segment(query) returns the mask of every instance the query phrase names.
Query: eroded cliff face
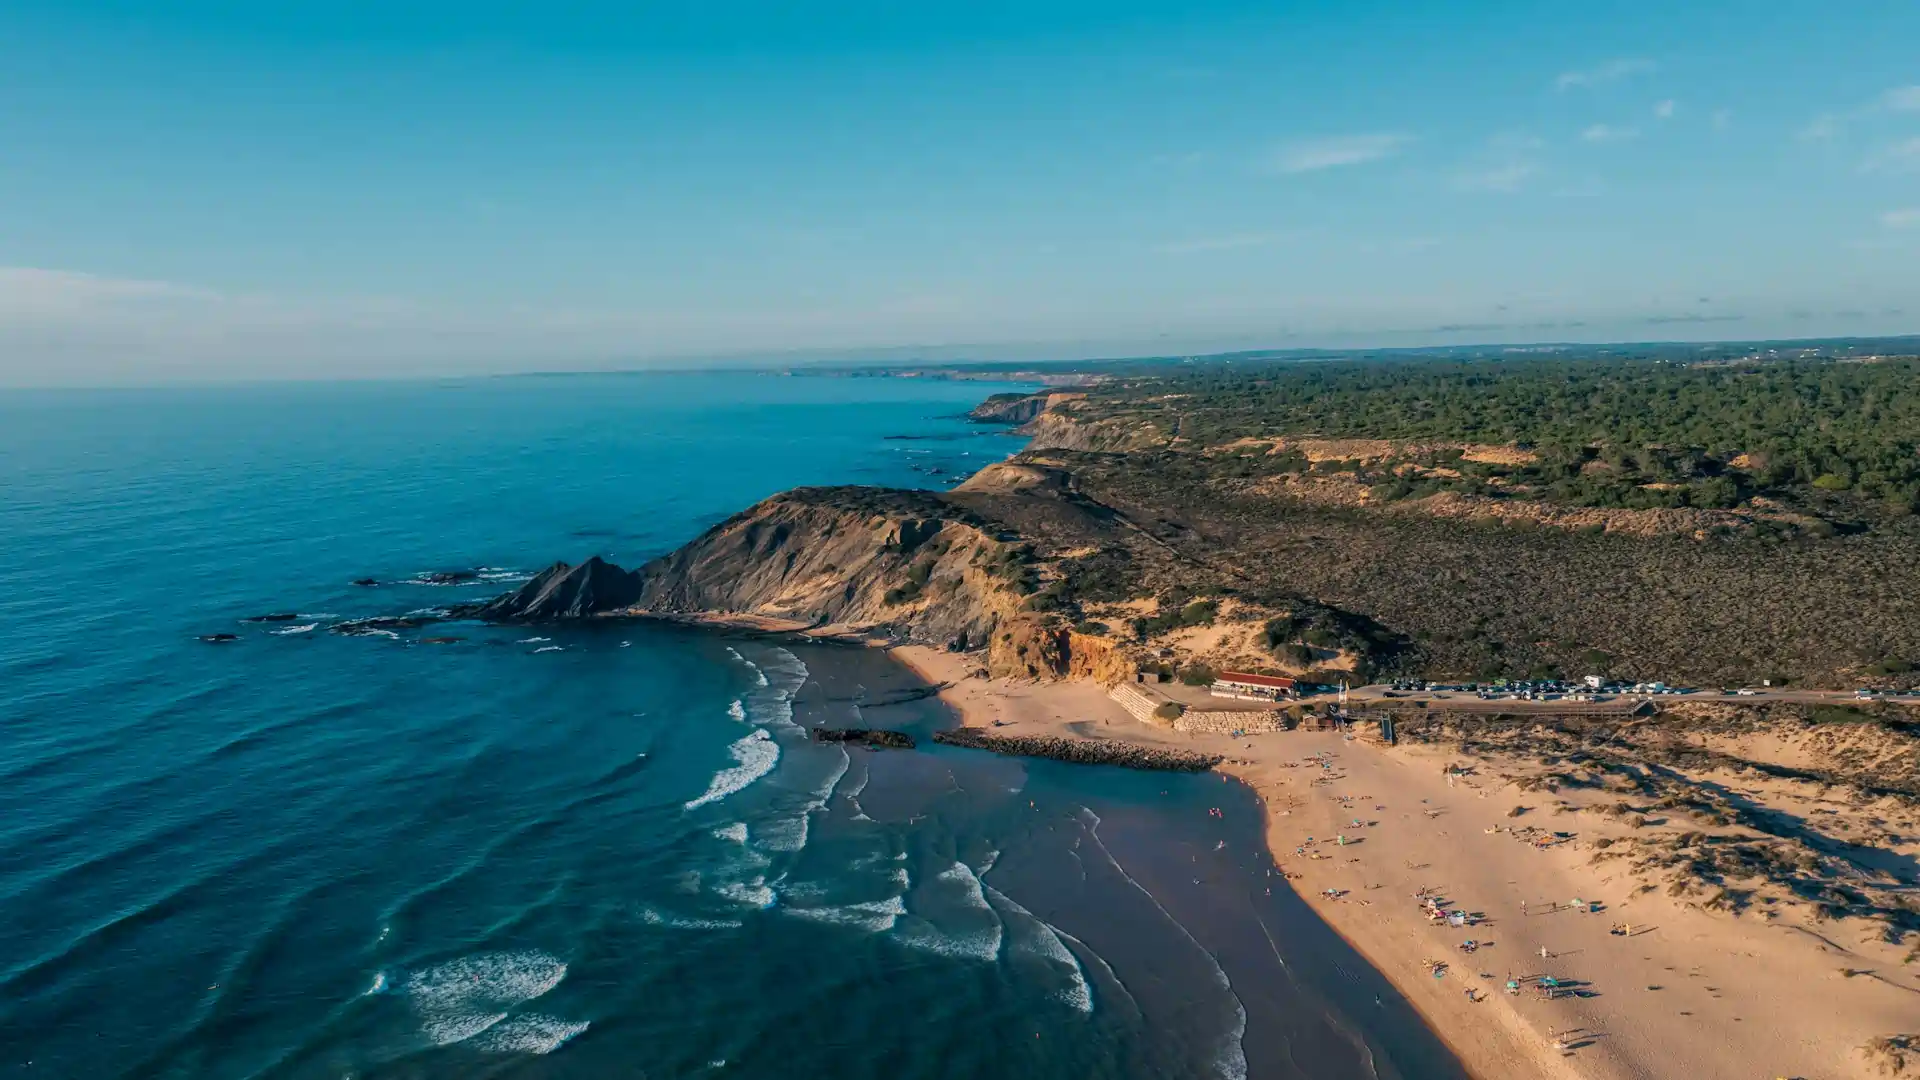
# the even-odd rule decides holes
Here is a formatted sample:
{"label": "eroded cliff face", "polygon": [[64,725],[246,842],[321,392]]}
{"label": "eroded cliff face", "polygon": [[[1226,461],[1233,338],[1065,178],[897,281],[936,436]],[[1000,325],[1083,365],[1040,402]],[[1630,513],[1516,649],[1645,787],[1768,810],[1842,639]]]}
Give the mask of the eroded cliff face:
{"label": "eroded cliff face", "polygon": [[977,423],[1023,424],[1032,420],[1043,412],[1054,395],[1049,390],[1034,394],[1006,393],[993,395],[969,412],[969,418]]}
{"label": "eroded cliff face", "polygon": [[1116,453],[1167,447],[1173,436],[1152,423],[1131,417],[1087,419],[1078,415],[1069,400],[1056,403],[1016,430],[1029,437],[1028,452],[1055,449]]}
{"label": "eroded cliff face", "polygon": [[734,613],[800,621],[817,627],[831,624],[887,630],[894,635],[962,651],[986,647],[1000,623],[1016,613],[1019,599],[992,572],[1004,547],[983,519],[930,493],[856,488],[814,488],[783,492],[726,521],[674,553],[640,568],[635,610],[652,613]]}
{"label": "eroded cliff face", "polygon": [[1074,675],[1114,682],[1120,661],[1108,641],[1069,632],[1059,618],[1031,609],[1037,572],[1031,542],[1004,522],[981,513],[1000,493],[936,493],[847,487],[797,489],[773,497],[721,523],[675,552],[630,572],[595,558],[574,566],[559,563],[515,592],[480,607],[473,615],[503,621],[631,615],[739,615],[831,626],[967,652],[984,651],[984,666],[993,677],[1052,678]]}

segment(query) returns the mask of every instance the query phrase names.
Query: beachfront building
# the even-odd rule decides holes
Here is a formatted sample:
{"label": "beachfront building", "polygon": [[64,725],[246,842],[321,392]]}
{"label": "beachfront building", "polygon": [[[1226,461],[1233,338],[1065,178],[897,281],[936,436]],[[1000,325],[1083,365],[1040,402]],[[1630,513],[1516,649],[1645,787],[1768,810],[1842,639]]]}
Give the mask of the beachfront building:
{"label": "beachfront building", "polygon": [[1276,701],[1291,695],[1295,689],[1295,679],[1286,677],[1230,672],[1221,672],[1209,688],[1214,696],[1249,700]]}

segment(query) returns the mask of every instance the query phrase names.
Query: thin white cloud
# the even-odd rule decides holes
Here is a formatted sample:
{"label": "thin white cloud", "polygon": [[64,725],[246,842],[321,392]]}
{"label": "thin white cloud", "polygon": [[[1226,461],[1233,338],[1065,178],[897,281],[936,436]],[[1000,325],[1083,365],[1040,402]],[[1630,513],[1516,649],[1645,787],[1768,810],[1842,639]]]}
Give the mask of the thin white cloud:
{"label": "thin white cloud", "polygon": [[1592,69],[1567,71],[1559,75],[1555,81],[1555,89],[1562,92],[1578,88],[1591,88],[1618,81],[1654,70],[1655,64],[1651,61],[1643,59],[1619,59]]}
{"label": "thin white cloud", "polygon": [[1397,133],[1368,133],[1301,140],[1286,144],[1276,151],[1269,162],[1270,170],[1285,174],[1295,174],[1367,163],[1391,157],[1412,140],[1410,136]]}
{"label": "thin white cloud", "polygon": [[1909,85],[1888,90],[1882,97],[1882,103],[1885,108],[1895,111],[1920,111],[1920,85]]}
{"label": "thin white cloud", "polygon": [[1662,120],[1672,119],[1677,109],[1677,103],[1670,98],[1657,103],[1653,109],[1653,115]]}
{"label": "thin white cloud", "polygon": [[1191,239],[1158,245],[1155,250],[1164,254],[1187,254],[1226,251],[1270,246],[1292,238],[1295,234],[1287,232],[1255,232]]}
{"label": "thin white cloud", "polygon": [[0,317],[11,319],[60,318],[86,314],[113,307],[183,301],[208,302],[222,300],[221,295],[211,290],[161,281],[112,277],[71,271],[29,267],[0,267]]}
{"label": "thin white cloud", "polygon": [[1861,166],[1862,171],[1871,172],[1902,173],[1920,171],[1920,137],[1909,137],[1881,146]]}
{"label": "thin white cloud", "polygon": [[1893,229],[1904,229],[1920,227],[1920,208],[1904,208],[1886,212],[1881,217],[1881,222],[1885,227]]}
{"label": "thin white cloud", "polygon": [[1632,140],[1639,135],[1638,129],[1631,127],[1622,127],[1605,124],[1594,124],[1583,130],[1580,136],[1581,140],[1590,143],[1611,143]]}
{"label": "thin white cloud", "polygon": [[1796,133],[1796,137],[1804,141],[1823,141],[1833,138],[1838,132],[1841,118],[1834,113],[1822,113],[1803,127]]}
{"label": "thin white cloud", "polygon": [[1503,193],[1512,193],[1520,190],[1540,172],[1539,166],[1531,162],[1510,162],[1486,168],[1462,172],[1455,177],[1455,186],[1458,190]]}

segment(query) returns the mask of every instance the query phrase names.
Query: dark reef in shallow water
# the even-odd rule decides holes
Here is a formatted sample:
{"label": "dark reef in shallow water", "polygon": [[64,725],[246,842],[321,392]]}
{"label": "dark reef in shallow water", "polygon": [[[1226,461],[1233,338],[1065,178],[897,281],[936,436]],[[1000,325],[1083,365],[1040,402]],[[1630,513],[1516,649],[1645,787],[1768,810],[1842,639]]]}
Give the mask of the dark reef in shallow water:
{"label": "dark reef in shallow water", "polygon": [[916,744],[913,738],[905,733],[886,730],[847,728],[843,729],[827,728],[817,728],[812,731],[812,741],[826,743],[860,743],[874,749],[914,749]]}
{"label": "dark reef in shallow water", "polygon": [[1132,743],[1069,739],[1060,737],[995,735],[976,728],[959,728],[936,732],[933,737],[936,742],[1008,755],[1039,757],[1079,764],[1111,765],[1144,770],[1199,772],[1211,769],[1225,760],[1219,755]]}

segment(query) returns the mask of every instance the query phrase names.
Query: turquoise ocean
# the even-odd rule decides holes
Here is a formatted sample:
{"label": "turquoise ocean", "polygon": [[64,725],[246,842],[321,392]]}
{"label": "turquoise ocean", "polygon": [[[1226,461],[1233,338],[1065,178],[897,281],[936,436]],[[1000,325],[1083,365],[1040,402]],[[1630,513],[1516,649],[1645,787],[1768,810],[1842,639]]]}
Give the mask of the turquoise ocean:
{"label": "turquoise ocean", "polygon": [[916,682],[880,652],[643,624],[508,629],[451,622],[354,637],[328,631],[343,619],[426,610],[500,593],[551,561],[600,554],[632,567],[762,497],[801,483],[944,487],[1020,444],[960,416],[996,384],[710,373],[0,394],[0,1077],[171,1080],[442,1078],[838,1078],[1463,1077],[1459,1065],[1394,992],[1270,874],[1250,794],[1213,776],[1154,775],[1008,759],[938,747],[879,753],[810,743],[815,724],[886,726],[924,734],[954,721],[936,701],[882,704]]}

